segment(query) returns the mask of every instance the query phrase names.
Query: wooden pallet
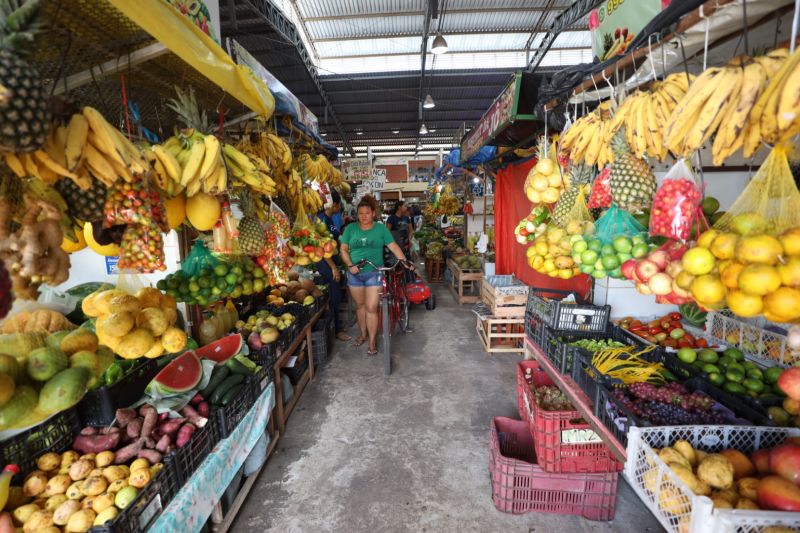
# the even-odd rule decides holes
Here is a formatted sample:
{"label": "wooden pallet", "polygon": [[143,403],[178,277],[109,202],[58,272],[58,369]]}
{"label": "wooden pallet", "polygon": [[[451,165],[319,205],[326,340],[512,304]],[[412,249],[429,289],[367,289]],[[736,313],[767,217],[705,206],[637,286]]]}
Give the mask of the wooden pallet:
{"label": "wooden pallet", "polygon": [[447,266],[452,275],[448,286],[458,305],[465,304],[473,304],[480,301],[480,287],[483,274],[481,270],[462,270],[453,259],[447,259]]}
{"label": "wooden pallet", "polygon": [[443,259],[425,258],[426,277],[427,283],[433,283],[442,282],[445,268],[445,264]]}
{"label": "wooden pallet", "polygon": [[524,328],[524,319],[491,317],[477,317],[476,329],[486,352],[491,355],[495,353],[513,353],[522,354],[524,350],[525,333]]}
{"label": "wooden pallet", "polygon": [[481,299],[491,310],[493,315],[497,317],[524,317],[528,297],[525,295],[511,295],[505,294],[484,280],[482,284],[481,293]]}

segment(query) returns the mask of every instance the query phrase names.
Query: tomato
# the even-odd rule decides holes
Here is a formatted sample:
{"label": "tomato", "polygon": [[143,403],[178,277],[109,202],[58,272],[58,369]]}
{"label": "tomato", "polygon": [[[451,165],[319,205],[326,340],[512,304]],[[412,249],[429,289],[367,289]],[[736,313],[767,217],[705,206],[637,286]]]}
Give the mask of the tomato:
{"label": "tomato", "polygon": [[706,339],[702,338],[699,338],[695,340],[695,346],[699,348],[706,348],[708,347],[708,343]]}
{"label": "tomato", "polygon": [[687,332],[684,336],[684,338],[688,340],[690,343],[694,344],[696,340],[695,337],[691,334]]}
{"label": "tomato", "polygon": [[632,327],[637,326],[641,326],[642,324],[643,323],[639,320],[635,319],[630,322],[630,326]]}
{"label": "tomato", "polygon": [[680,313],[676,312],[670,312],[668,316],[671,320],[680,322],[682,317]]}
{"label": "tomato", "polygon": [[662,329],[658,326],[651,326],[648,331],[650,335],[655,335],[662,332]]}
{"label": "tomato", "polygon": [[645,332],[649,329],[644,325],[640,323],[640,324],[636,325],[632,325],[628,328],[627,329],[632,332],[638,332],[645,331]]}
{"label": "tomato", "polygon": [[685,337],[680,339],[677,342],[677,347],[681,348],[686,347],[691,347],[691,342],[689,342]]}

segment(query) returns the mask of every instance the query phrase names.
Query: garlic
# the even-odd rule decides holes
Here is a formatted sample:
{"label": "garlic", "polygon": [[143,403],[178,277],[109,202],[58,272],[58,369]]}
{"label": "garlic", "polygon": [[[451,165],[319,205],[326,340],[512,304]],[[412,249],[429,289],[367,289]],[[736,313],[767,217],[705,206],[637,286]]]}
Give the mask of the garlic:
{"label": "garlic", "polygon": [[794,325],[789,328],[787,336],[787,346],[793,351],[800,351],[800,326]]}

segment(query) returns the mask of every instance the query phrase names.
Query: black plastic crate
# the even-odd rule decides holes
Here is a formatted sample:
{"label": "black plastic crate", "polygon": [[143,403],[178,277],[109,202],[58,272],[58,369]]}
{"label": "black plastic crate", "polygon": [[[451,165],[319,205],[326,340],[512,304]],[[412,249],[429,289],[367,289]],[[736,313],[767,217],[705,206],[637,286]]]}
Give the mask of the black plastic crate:
{"label": "black plastic crate", "polygon": [[329,353],[332,346],[334,331],[334,322],[329,313],[320,318],[314,326],[311,334],[312,352],[315,366],[327,363]]}
{"label": "black plastic crate", "polygon": [[569,343],[584,339],[612,339],[635,347],[640,350],[646,346],[642,341],[624,334],[622,330],[610,324],[608,329],[601,332],[585,332],[579,333],[556,331],[546,326],[542,328],[544,340],[541,347],[547,357],[562,374],[572,374],[576,357],[575,353],[579,351],[588,355],[590,360],[592,354],[586,350],[575,346],[570,346]]}
{"label": "black plastic crate", "polygon": [[280,336],[279,339],[256,350],[251,350],[248,357],[257,364],[263,366],[272,366],[277,358],[277,352],[279,348],[279,344]]}
{"label": "black plastic crate", "polygon": [[252,407],[257,396],[256,393],[260,382],[256,376],[248,376],[245,380],[241,393],[236,396],[228,405],[224,406],[213,407],[212,410],[209,423],[215,424],[219,440],[227,438],[236,428],[240,422]]}
{"label": "black plastic crate", "polygon": [[[528,301],[526,307],[526,316],[533,315],[540,317],[547,326],[556,331],[571,332],[604,332],[609,326],[610,305],[600,306],[593,305],[580,297],[576,292],[536,288],[532,287],[528,294]],[[565,303],[560,300],[571,294],[574,295],[576,303]]]}
{"label": "black plastic crate", "polygon": [[123,510],[117,516],[114,520],[103,526],[95,526],[90,529],[91,533],[142,533],[148,531],[152,525],[177,492],[174,483],[173,475],[165,463],[164,468],[144,487],[140,490],[132,502]]}
{"label": "black plastic crate", "polygon": [[142,359],[135,367],[116,383],[110,386],[104,386],[87,392],[77,407],[83,426],[108,426],[114,421],[117,408],[127,408],[140,399],[146,386],[156,375],[160,369],[156,359]]}
{"label": "black plastic crate", "polygon": [[542,318],[534,313],[529,313],[526,308],[525,319],[525,329],[526,337],[532,341],[536,345],[544,350],[546,339],[546,326]]}
{"label": "black plastic crate", "polygon": [[281,332],[277,341],[276,356],[279,357],[289,348],[296,339],[299,333],[303,329],[296,319],[289,327],[288,327]]}
{"label": "black plastic crate", "polygon": [[215,446],[219,439],[216,423],[210,418],[208,423],[202,428],[198,428],[194,433],[189,443],[164,458],[165,469],[171,469],[169,475],[174,476],[176,493],[193,474]]}
{"label": "black plastic crate", "polygon": [[293,386],[297,385],[308,368],[309,364],[305,339],[298,347],[296,352],[297,358],[293,366],[288,368],[286,367],[282,368],[282,373],[288,377]]}
{"label": "black plastic crate", "polygon": [[60,451],[68,449],[81,428],[79,417],[76,408],[70,408],[55,415],[43,422],[8,439],[0,442],[0,465],[15,464],[19,466],[20,472],[15,478],[15,483],[20,484],[24,476],[36,469],[36,458],[49,451]]}

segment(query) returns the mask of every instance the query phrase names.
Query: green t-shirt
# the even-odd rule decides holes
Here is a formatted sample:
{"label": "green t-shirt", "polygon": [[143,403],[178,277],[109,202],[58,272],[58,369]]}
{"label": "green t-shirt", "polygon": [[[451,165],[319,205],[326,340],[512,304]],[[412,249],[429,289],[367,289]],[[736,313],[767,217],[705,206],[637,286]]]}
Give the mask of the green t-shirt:
{"label": "green t-shirt", "polygon": [[[349,245],[349,254],[353,264],[356,264],[363,259],[367,259],[377,265],[383,265],[383,247],[395,241],[387,227],[381,223],[374,223],[372,227],[368,230],[362,230],[359,224],[356,222],[347,225],[341,238],[341,243]],[[366,265],[360,270],[368,272],[373,270],[372,266]]]}

